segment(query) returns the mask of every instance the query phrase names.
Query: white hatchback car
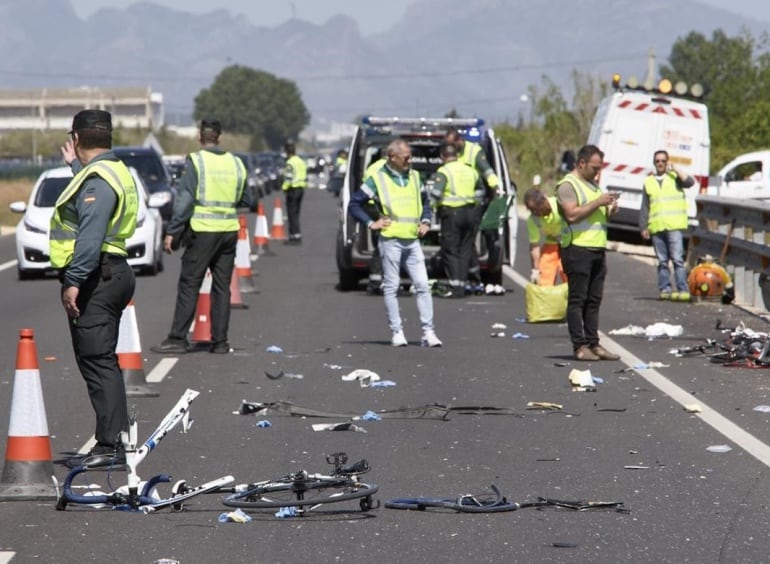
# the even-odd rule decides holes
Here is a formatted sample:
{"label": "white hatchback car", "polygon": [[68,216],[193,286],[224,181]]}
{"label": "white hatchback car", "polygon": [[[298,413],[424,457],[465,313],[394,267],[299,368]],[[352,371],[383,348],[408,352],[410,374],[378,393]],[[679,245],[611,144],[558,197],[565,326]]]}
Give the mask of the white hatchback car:
{"label": "white hatchback car", "polygon": [[[41,276],[52,271],[49,258],[49,228],[55,202],[73,176],[70,167],[65,166],[47,170],[42,173],[35,183],[28,202],[18,201],[10,204],[10,209],[14,212],[24,214],[17,227],[15,232],[18,263],[18,279],[27,279]],[[154,275],[163,270],[162,225],[160,215],[137,172],[132,167],[130,170],[140,195],[136,232],[127,242],[128,263],[141,273]]]}

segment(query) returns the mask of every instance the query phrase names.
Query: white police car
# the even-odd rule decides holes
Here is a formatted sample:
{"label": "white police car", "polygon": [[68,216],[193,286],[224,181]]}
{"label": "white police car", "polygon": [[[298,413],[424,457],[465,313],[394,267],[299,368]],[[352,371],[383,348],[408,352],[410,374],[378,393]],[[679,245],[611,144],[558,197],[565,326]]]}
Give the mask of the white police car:
{"label": "white police car", "polygon": [[[28,202],[17,201],[10,204],[10,209],[14,212],[24,214],[15,230],[19,279],[27,279],[41,276],[52,271],[49,258],[49,227],[56,201],[73,176],[70,167],[66,166],[46,170],[39,177],[35,183]],[[127,242],[128,263],[140,272],[154,275],[163,270],[162,222],[156,206],[162,202],[154,202],[147,192],[146,188],[135,169],[129,168],[140,193],[136,232]]]}
{"label": "white police car", "polygon": [[[515,258],[518,220],[515,202],[516,188],[510,176],[503,146],[491,128],[485,127],[482,119],[371,117],[364,118],[354,134],[349,151],[350,158],[340,192],[341,211],[336,244],[336,259],[339,276],[339,290],[355,290],[360,280],[368,277],[373,245],[371,234],[347,212],[350,197],[361,185],[367,167],[381,157],[384,149],[392,139],[401,138],[408,142],[412,151],[412,168],[419,171],[424,183],[429,184],[430,178],[442,163],[439,150],[449,129],[454,128],[467,140],[478,143],[500,180],[501,198],[506,202],[505,215],[496,229],[481,229],[476,240],[476,248],[482,279],[485,284],[498,285],[502,283],[502,269],[504,262],[512,266]],[[440,224],[434,216],[434,221],[429,234],[421,240],[429,277],[440,279],[444,277],[440,251]]]}

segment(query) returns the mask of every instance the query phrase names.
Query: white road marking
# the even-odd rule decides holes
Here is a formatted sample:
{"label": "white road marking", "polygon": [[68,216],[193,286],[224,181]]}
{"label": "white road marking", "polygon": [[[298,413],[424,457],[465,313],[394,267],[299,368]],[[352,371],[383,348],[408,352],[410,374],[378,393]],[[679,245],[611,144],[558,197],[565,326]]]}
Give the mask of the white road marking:
{"label": "white road marking", "polygon": [[0,564],[7,564],[11,562],[11,561],[14,557],[16,553],[15,552],[7,551],[0,551]]}
{"label": "white road marking", "polygon": [[146,377],[146,381],[149,383],[160,383],[178,361],[178,358],[174,357],[169,357],[161,359],[161,360]]}
{"label": "white road marking", "polygon": [[[765,465],[770,467],[770,446],[756,438],[756,437],[677,385],[654,369],[646,369],[635,372],[642,378],[683,407],[690,404],[698,404],[702,409],[701,413],[694,414],[726,438],[743,449]],[[600,332],[601,339],[608,349],[621,355],[621,361],[629,368],[644,362],[605,334]],[[529,281],[506,265],[502,268],[506,276],[523,289]]]}
{"label": "white road marking", "polygon": [[[16,266],[18,263],[18,261],[14,259],[1,264],[0,265],[0,271],[3,271]],[[2,560],[0,560],[0,564],[2,564]]]}

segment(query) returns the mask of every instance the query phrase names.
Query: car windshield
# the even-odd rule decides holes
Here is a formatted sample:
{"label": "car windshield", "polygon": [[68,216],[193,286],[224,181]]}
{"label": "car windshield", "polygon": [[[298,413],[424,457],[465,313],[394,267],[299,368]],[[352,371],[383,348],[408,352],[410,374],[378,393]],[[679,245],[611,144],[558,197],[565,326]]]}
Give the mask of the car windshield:
{"label": "car windshield", "polygon": [[168,189],[166,185],[167,179],[166,173],[161,160],[156,155],[145,153],[127,153],[118,156],[127,166],[135,168],[151,192],[155,191],[161,187]]}
{"label": "car windshield", "polygon": [[[442,162],[440,155],[440,140],[415,140],[407,139],[412,152],[411,167],[415,170],[419,172],[423,182],[427,181],[437,169],[441,166]],[[372,164],[384,154],[385,145],[370,145],[366,150],[364,161],[365,166],[363,170]]]}
{"label": "car windshield", "polygon": [[72,179],[69,177],[49,177],[43,180],[36,193],[34,203],[35,206],[45,208],[54,206],[59,196]]}

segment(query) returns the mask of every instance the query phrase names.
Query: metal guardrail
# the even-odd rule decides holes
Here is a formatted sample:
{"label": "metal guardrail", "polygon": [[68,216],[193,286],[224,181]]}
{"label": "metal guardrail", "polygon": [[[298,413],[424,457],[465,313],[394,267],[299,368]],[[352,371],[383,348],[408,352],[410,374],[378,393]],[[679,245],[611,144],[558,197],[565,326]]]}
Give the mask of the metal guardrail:
{"label": "metal guardrail", "polygon": [[[770,309],[770,303],[766,302],[764,293],[770,294],[770,201],[736,199],[702,195],[695,198],[699,225],[690,235],[688,254],[688,267],[693,267],[701,256],[708,255],[718,259],[732,277],[735,288],[735,302],[758,309],[766,310]],[[767,286],[767,290],[763,293],[763,286]]]}

